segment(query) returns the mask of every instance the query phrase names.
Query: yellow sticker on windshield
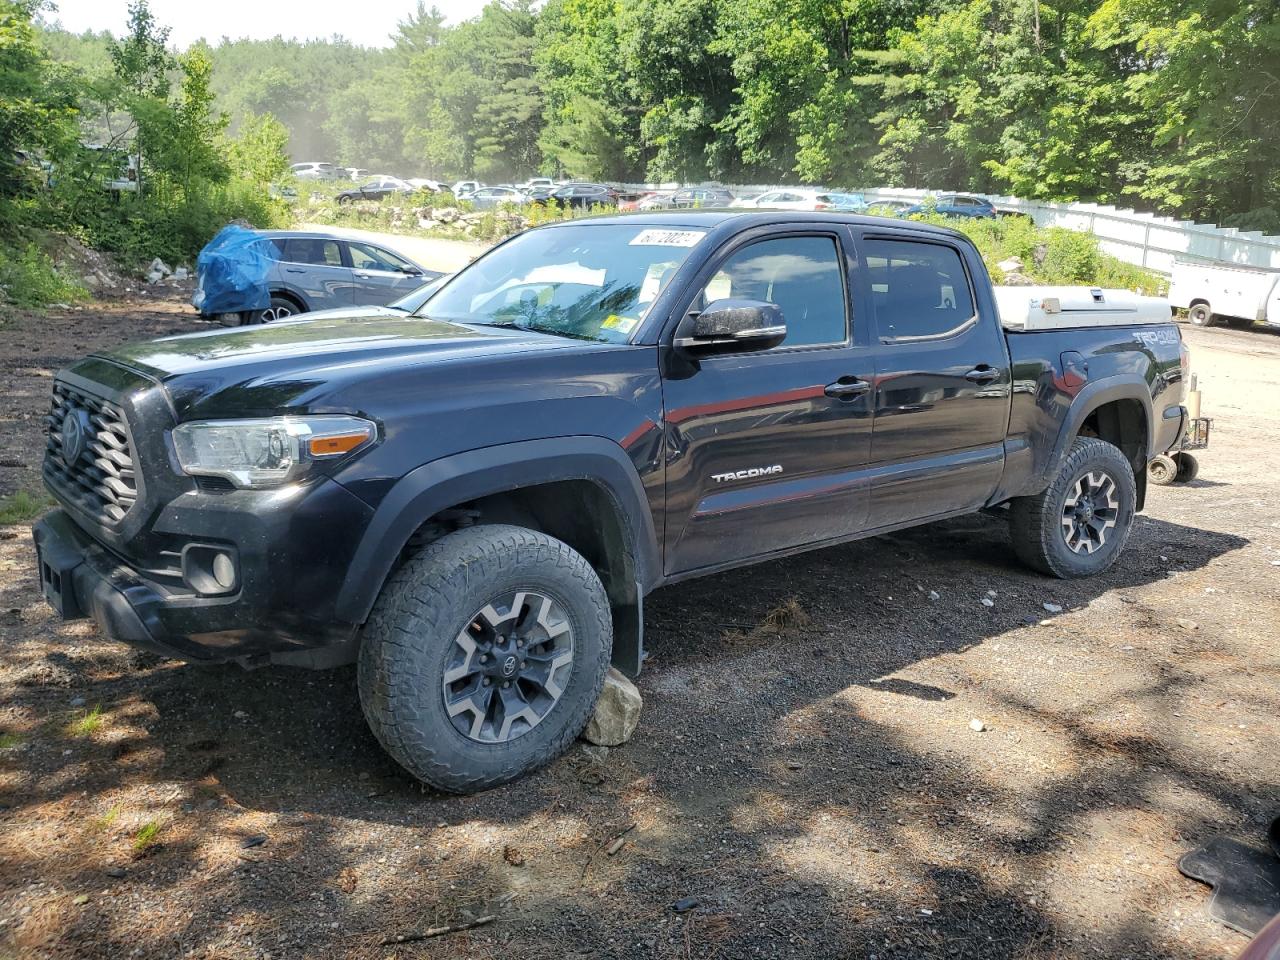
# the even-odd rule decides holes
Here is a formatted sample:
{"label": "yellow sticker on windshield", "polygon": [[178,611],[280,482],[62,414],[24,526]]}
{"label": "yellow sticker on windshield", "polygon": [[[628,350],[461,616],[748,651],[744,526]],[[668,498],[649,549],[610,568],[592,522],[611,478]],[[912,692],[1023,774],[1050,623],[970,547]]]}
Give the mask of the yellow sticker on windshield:
{"label": "yellow sticker on windshield", "polygon": [[638,321],[638,318],[625,317],[614,314],[610,314],[601,324],[602,329],[615,329],[622,333],[629,333],[634,327]]}

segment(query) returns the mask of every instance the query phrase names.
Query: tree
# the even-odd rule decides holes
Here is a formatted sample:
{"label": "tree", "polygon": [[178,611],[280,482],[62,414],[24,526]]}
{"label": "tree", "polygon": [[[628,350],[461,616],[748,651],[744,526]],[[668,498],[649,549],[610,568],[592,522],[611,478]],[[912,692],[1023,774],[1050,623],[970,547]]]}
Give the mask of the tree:
{"label": "tree", "polygon": [[50,60],[38,41],[31,19],[41,5],[33,0],[0,0],[0,199],[0,222],[9,223],[14,212],[7,200],[30,185],[28,181],[35,178],[41,158],[63,156],[77,141],[77,86],[68,71]]}
{"label": "tree", "polygon": [[289,169],[289,158],[288,154],[289,132],[281,122],[270,114],[248,114],[241,119],[237,136],[229,142],[227,150],[229,167],[233,175],[264,188],[268,187],[286,175]]}

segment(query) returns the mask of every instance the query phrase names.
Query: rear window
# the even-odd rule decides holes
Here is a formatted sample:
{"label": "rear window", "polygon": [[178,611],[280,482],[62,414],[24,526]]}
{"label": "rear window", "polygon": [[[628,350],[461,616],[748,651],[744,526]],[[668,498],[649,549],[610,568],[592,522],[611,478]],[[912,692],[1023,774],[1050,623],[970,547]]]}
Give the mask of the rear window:
{"label": "rear window", "polygon": [[958,332],[976,313],[966,272],[958,250],[945,244],[890,240],[867,240],[863,245],[863,255],[870,280],[880,336],[898,339],[935,338]]}
{"label": "rear window", "polygon": [[342,266],[340,244],[335,240],[320,238],[276,238],[272,241],[280,252],[280,258],[288,262],[317,265]]}

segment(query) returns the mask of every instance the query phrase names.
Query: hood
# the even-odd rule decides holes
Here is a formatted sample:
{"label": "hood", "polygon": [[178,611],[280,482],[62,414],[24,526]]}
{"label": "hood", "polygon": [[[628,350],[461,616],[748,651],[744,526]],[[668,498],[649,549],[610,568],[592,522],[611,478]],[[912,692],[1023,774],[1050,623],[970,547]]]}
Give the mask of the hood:
{"label": "hood", "polygon": [[320,317],[238,328],[221,329],[131,343],[97,355],[162,380],[191,373],[249,367],[294,372],[362,362],[392,362],[550,349],[570,345],[577,341],[531,331],[457,324],[378,309],[358,316]]}
{"label": "hood", "polygon": [[527,354],[604,346],[525,330],[455,324],[400,314],[393,317],[377,314],[358,317],[310,319],[181,335],[131,344],[94,355],[161,381],[180,419],[264,415],[288,410],[324,412],[361,384],[377,382],[426,366],[438,371],[423,382],[440,383],[461,374],[461,367]]}

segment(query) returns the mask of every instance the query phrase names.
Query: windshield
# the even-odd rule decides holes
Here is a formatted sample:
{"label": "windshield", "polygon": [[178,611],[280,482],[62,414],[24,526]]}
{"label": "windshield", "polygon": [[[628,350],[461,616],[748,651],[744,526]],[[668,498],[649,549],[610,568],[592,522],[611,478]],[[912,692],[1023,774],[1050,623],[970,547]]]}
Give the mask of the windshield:
{"label": "windshield", "polygon": [[416,313],[443,285],[450,277],[450,275],[444,275],[434,279],[404,296],[388,304],[388,307],[410,313]]}
{"label": "windshield", "polygon": [[554,227],[521,234],[464,270],[430,300],[425,312],[431,319],[527,329],[558,335],[608,342],[625,342],[644,317],[645,313],[705,231],[683,227],[659,228],[637,224],[605,223]]}

